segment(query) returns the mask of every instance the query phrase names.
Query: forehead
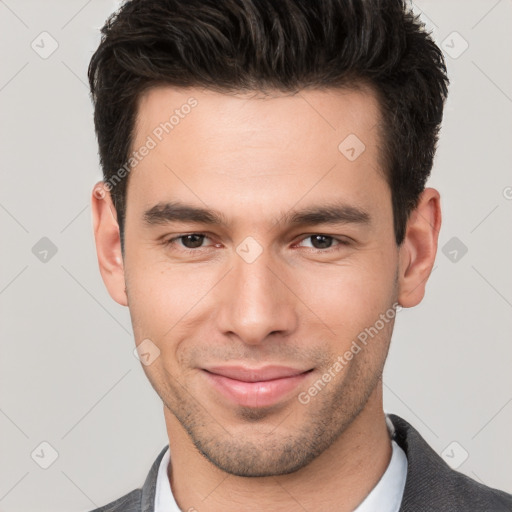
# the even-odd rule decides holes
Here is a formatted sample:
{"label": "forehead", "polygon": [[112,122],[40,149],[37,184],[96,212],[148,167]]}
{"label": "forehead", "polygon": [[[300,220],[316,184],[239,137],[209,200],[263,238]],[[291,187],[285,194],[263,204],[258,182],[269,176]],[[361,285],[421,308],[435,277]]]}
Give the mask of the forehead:
{"label": "forehead", "polygon": [[385,182],[379,161],[380,111],[375,95],[368,89],[302,90],[296,94],[274,93],[266,96],[261,93],[221,93],[199,88],[181,88],[159,86],[148,90],[139,99],[132,149],[136,151],[150,143],[151,149],[130,175],[130,181],[137,185],[128,187],[129,194],[136,194],[142,207],[186,195],[189,202],[214,204],[224,210],[236,204],[250,208],[251,201],[258,201],[258,208],[269,211],[273,204],[280,204],[287,208],[307,194],[311,199],[321,197],[328,201],[349,198],[368,203],[375,199],[376,185],[382,187]]}
{"label": "forehead", "polygon": [[267,146],[281,142],[275,139],[276,132],[280,132],[284,137],[295,135],[300,138],[313,137],[314,142],[327,138],[326,143],[334,143],[344,134],[355,133],[371,144],[370,138],[376,135],[375,127],[380,121],[380,109],[375,95],[369,87],[330,89],[305,89],[293,94],[274,91],[265,94],[259,91],[222,93],[198,87],[182,88],[167,86],[156,86],[145,91],[138,99],[137,115],[134,132],[136,142],[141,142],[140,137],[156,131],[156,137],[172,134],[175,139],[181,135],[205,142],[214,138],[229,140],[236,139],[247,142],[248,137]]}

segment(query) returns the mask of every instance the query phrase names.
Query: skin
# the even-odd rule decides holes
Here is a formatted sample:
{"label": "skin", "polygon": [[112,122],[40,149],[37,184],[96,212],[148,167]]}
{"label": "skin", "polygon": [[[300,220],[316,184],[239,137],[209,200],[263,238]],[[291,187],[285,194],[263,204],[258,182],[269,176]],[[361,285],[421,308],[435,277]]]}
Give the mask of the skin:
{"label": "skin", "polygon": [[[155,128],[192,96],[198,103],[129,174],[123,258],[116,215],[109,192],[98,194],[103,183],[96,184],[92,197],[94,231],[101,274],[112,298],[130,310],[136,345],[149,338],[161,353],[144,371],[163,403],[172,461],[167,472],[176,501],[182,510],[215,511],[289,511],[303,508],[309,511],[352,511],[374,487],[390,462],[391,446],[382,406],[382,374],[394,323],[390,321],[305,405],[296,396],[310,388],[351,346],[352,341],[396,303],[411,308],[421,302],[434,262],[441,219],[439,192],[427,187],[410,217],[405,242],[398,248],[394,238],[391,192],[379,164],[379,106],[371,90],[302,90],[298,95],[223,94],[198,88],[181,89],[161,86],[148,91],[140,98],[133,148],[141,147]],[[201,367],[219,364],[261,365],[278,364],[313,370],[290,397],[271,407],[233,405],[208,384]],[[146,225],[142,214],[152,206],[169,200],[217,210],[225,216],[227,226],[188,222]],[[338,202],[367,211],[369,223],[312,224],[295,226],[280,220],[287,212]],[[352,132],[365,144],[365,151],[352,162],[337,147]],[[263,252],[250,264],[237,253],[237,247],[249,236],[255,239]],[[182,239],[165,246],[168,239],[190,233],[207,234],[199,249]],[[328,235],[326,246],[314,245],[312,234]]]}

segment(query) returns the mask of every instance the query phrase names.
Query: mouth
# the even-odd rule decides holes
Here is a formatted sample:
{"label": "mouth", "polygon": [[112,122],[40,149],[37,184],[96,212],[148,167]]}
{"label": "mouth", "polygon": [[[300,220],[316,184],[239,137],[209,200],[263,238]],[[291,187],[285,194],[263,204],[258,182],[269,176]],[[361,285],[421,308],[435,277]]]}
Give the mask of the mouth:
{"label": "mouth", "polygon": [[293,391],[306,380],[313,369],[305,370],[282,366],[269,366],[258,368],[250,368],[242,366],[219,366],[201,369],[211,388],[230,402],[241,406],[257,408],[271,406],[291,396]]}

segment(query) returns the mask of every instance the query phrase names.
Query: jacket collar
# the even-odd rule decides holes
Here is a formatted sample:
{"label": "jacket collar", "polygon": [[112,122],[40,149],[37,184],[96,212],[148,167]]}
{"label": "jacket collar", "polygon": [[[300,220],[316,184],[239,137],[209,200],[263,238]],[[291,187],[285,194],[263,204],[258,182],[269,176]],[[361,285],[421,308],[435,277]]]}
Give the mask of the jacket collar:
{"label": "jacket collar", "polygon": [[152,466],[142,488],[141,502],[141,506],[140,508],[141,512],[154,512],[157,479],[159,467],[162,459],[169,446],[168,444],[166,447],[162,449]]}

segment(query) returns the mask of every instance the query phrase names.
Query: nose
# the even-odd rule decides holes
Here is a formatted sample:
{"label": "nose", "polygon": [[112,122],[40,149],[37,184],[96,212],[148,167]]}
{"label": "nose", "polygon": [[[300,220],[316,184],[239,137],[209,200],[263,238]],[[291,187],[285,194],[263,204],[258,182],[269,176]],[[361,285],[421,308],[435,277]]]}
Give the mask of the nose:
{"label": "nose", "polygon": [[289,335],[297,328],[298,318],[294,296],[286,284],[286,278],[282,270],[265,250],[255,261],[249,263],[235,254],[232,269],[223,281],[222,286],[218,291],[218,295],[220,306],[218,310],[217,325],[219,329],[224,335],[233,334],[246,344],[255,345],[263,343],[272,334],[283,337]]}

